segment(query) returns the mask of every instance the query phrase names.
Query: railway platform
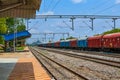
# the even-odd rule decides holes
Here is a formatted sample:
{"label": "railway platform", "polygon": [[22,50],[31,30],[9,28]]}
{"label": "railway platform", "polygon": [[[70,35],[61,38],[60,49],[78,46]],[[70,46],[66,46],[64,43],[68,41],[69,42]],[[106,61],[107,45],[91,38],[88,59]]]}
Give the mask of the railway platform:
{"label": "railway platform", "polygon": [[[51,80],[50,76],[47,73],[42,66],[33,55],[30,51],[26,52],[22,52],[8,53],[0,53],[0,80]],[[28,50],[28,48],[25,48],[25,50]]]}

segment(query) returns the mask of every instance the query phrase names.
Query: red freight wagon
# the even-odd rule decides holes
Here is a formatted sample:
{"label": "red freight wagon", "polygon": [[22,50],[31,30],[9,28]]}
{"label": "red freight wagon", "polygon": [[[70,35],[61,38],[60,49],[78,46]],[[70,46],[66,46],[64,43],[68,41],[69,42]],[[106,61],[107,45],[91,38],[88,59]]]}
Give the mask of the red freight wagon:
{"label": "red freight wagon", "polygon": [[115,33],[111,34],[108,34],[103,36],[103,47],[106,48],[110,48],[108,49],[113,48],[120,48],[120,33]]}
{"label": "red freight wagon", "polygon": [[77,39],[73,39],[75,40],[70,40],[70,47],[72,48],[76,48],[77,46]]}
{"label": "red freight wagon", "polygon": [[88,40],[88,47],[91,48],[98,49],[102,47],[102,36],[92,36],[94,37],[89,37]]}
{"label": "red freight wagon", "polygon": [[52,43],[47,43],[47,46],[50,47],[52,46]]}
{"label": "red freight wagon", "polygon": [[56,41],[58,42],[55,42],[54,47],[60,47],[60,41]]}

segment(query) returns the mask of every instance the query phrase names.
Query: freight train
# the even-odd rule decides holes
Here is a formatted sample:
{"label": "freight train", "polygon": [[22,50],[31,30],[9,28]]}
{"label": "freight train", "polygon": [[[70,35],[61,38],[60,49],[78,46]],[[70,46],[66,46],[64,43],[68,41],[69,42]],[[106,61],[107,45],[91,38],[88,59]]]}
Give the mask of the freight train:
{"label": "freight train", "polygon": [[52,43],[47,43],[41,44],[38,46],[42,47],[46,47],[59,48],[65,48],[74,49],[87,50],[102,51],[115,51],[120,52],[120,31],[119,33],[115,33],[103,35],[95,36],[90,37],[82,39],[69,40],[63,41],[59,41]]}

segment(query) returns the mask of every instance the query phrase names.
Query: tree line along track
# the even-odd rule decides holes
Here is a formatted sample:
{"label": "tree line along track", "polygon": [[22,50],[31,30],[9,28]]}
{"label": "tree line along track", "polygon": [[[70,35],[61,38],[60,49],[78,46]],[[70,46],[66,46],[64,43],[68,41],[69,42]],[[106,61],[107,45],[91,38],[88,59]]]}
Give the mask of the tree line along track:
{"label": "tree line along track", "polygon": [[55,53],[64,55],[76,58],[85,59],[83,60],[93,61],[94,62],[103,64],[115,67],[120,68],[120,62],[110,60],[99,58],[88,56],[75,54],[67,52],[55,50],[53,49],[45,49],[44,47],[44,50],[46,50],[50,52],[54,52]]}
{"label": "tree line along track", "polygon": [[[38,60],[40,61],[39,58],[40,56],[43,56],[45,58],[53,62],[56,64],[67,70],[66,70],[79,77],[82,78],[81,80],[89,80],[90,79],[83,75],[82,74],[78,73],[72,69],[68,68],[65,64],[62,64],[48,57],[49,57],[43,54],[42,53],[35,49],[30,47],[31,52],[37,57]],[[50,74],[52,74],[52,76],[57,80],[56,76],[54,74],[53,75],[51,71],[49,71],[49,69],[46,70],[49,71]],[[44,64],[43,64],[44,65]],[[45,66],[44,66],[45,67]],[[46,67],[47,68],[47,67]]]}

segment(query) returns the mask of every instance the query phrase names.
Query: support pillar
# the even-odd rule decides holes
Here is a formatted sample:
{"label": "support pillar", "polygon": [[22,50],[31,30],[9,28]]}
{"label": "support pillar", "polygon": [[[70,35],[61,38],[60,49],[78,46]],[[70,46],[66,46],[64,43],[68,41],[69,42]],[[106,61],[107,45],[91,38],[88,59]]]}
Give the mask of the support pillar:
{"label": "support pillar", "polygon": [[116,27],[116,22],[117,18],[113,18],[113,22],[114,24],[113,29],[117,28]]}

